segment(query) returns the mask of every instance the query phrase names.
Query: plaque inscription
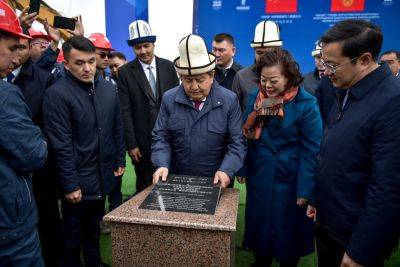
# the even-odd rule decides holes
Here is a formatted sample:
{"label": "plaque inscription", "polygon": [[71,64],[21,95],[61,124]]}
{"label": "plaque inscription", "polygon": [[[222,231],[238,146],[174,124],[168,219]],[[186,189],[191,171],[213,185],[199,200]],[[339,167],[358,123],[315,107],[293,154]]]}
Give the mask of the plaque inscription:
{"label": "plaque inscription", "polygon": [[188,176],[184,175],[169,175],[166,182],[159,181],[139,207],[141,209],[147,209],[165,211],[185,212],[189,213],[214,214],[218,203],[221,189],[219,186],[213,185],[213,178],[211,177]]}

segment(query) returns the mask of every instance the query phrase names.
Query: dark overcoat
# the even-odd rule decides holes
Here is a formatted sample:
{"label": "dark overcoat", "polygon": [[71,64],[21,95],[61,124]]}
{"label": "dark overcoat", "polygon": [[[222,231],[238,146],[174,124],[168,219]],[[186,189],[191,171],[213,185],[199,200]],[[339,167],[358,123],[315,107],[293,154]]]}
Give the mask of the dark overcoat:
{"label": "dark overcoat", "polygon": [[235,93],[214,83],[201,111],[196,110],[185,93],[182,85],[170,90],[164,95],[159,116],[153,131],[152,160],[155,167],[166,167],[170,169],[170,173],[213,177],[218,170],[225,172],[232,180],[236,173],[242,166],[246,151],[241,130],[241,124],[242,116],[238,99]]}
{"label": "dark overcoat", "polygon": [[[246,213],[246,239],[250,248],[259,254],[269,256],[281,261],[294,257],[298,257],[312,253],[314,249],[313,221],[306,216],[306,207],[301,207],[296,204],[297,198],[313,199],[315,183],[314,174],[322,133],[322,125],[317,103],[315,98],[301,88],[296,97],[284,105],[284,118],[280,121],[271,121],[264,126],[260,139],[249,141],[248,153],[245,161],[244,174],[246,178],[247,188]],[[244,118],[245,120],[253,108],[259,90],[255,90],[248,95],[248,102]]]}
{"label": "dark overcoat", "polygon": [[335,101],[324,136],[321,147],[321,154],[316,174],[317,218],[320,224],[326,229],[328,233],[346,248],[346,253],[355,261],[363,265],[375,266],[389,256],[398,243],[400,232],[400,121],[400,84],[398,78],[393,76],[388,66],[384,64],[370,73],[349,89],[347,100],[343,106],[346,91],[341,89],[338,93],[339,99]]}
{"label": "dark overcoat", "polygon": [[10,247],[19,239],[35,231],[37,220],[37,216],[36,207],[32,192],[32,181],[31,174],[34,170],[39,168],[44,165],[47,155],[47,147],[39,127],[34,126],[30,118],[31,114],[28,107],[24,102],[23,96],[18,87],[9,83],[0,80],[0,127],[1,131],[0,138],[0,247],[8,243]]}
{"label": "dark overcoat", "polygon": [[43,105],[45,131],[56,160],[58,171],[58,176],[60,180],[64,195],[81,189],[83,196],[87,198],[101,198],[111,190],[116,183],[116,178],[113,172],[119,167],[125,167],[125,151],[124,132],[120,110],[119,101],[115,86],[97,74],[93,83],[84,83],[75,78],[71,73],[67,72],[63,77],[46,90]]}

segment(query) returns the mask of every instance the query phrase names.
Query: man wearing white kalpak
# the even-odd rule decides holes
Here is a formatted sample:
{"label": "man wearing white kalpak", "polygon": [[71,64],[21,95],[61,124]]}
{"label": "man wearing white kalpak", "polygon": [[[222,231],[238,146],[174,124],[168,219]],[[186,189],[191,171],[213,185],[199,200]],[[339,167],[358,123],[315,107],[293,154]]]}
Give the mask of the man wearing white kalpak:
{"label": "man wearing white kalpak", "polygon": [[254,39],[249,45],[254,49],[255,57],[255,63],[237,72],[233,81],[232,89],[238,96],[242,110],[246,106],[247,100],[247,95],[249,91],[259,86],[259,79],[258,75],[255,70],[255,65],[267,50],[273,49],[277,47],[281,47],[283,43],[280,37],[280,33],[279,26],[275,22],[271,21],[263,21],[258,23],[255,29]]}
{"label": "man wearing white kalpak", "polygon": [[153,183],[157,183],[161,179],[165,182],[169,173],[185,175],[214,177],[214,183],[226,187],[234,177],[243,164],[246,151],[241,131],[242,117],[239,103],[235,93],[214,83],[215,56],[207,51],[206,45],[201,37],[194,35],[189,35],[179,42],[179,56],[174,62],[175,67],[181,78],[182,84],[166,92],[163,97],[160,110],[152,135],[152,161],[156,171],[153,176]]}
{"label": "man wearing white kalpak", "polygon": [[162,97],[165,91],[179,85],[179,81],[173,63],[165,59],[158,57],[154,53],[156,38],[152,33],[150,26],[144,21],[138,20],[131,23],[129,27],[129,33],[130,39],[126,42],[131,46],[136,58],[119,69],[118,82],[118,86],[126,136],[126,148],[134,166],[137,178],[136,185],[136,193],[138,193],[147,187],[152,184],[152,176],[155,170],[151,162],[151,133],[158,115]]}

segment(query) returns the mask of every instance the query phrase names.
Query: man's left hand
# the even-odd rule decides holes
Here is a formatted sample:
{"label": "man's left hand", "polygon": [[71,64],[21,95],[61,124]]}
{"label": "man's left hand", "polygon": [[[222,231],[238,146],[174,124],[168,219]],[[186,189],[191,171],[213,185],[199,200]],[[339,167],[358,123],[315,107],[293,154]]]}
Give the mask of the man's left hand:
{"label": "man's left hand", "polygon": [[222,171],[218,171],[215,173],[214,180],[214,184],[220,183],[222,188],[226,188],[229,184],[230,183],[230,179],[228,175],[224,172]]}
{"label": "man's left hand", "polygon": [[296,204],[302,207],[307,205],[308,204],[308,200],[304,198],[297,198],[297,200]]}
{"label": "man's left hand", "polygon": [[82,18],[80,14],[79,16],[75,17],[76,21],[75,25],[75,29],[73,30],[71,30],[67,29],[68,32],[74,36],[84,36],[84,29],[82,21]]}
{"label": "man's left hand", "polygon": [[47,18],[44,23],[44,26],[45,30],[50,38],[55,42],[58,44],[61,39],[61,34],[59,30],[59,29],[53,27],[48,23]]}
{"label": "man's left hand", "polygon": [[363,267],[363,265],[359,264],[350,258],[347,254],[348,253],[345,253],[342,260],[340,267]]}
{"label": "man's left hand", "polygon": [[125,168],[126,167],[118,167],[118,169],[114,171],[114,176],[117,177],[122,176],[124,174]]}

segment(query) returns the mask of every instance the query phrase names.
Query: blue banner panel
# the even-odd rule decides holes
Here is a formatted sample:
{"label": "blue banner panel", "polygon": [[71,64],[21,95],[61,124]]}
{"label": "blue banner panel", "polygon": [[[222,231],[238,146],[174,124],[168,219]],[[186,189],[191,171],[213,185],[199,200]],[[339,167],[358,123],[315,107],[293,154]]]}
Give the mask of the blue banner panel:
{"label": "blue banner panel", "polygon": [[129,39],[129,32],[128,28],[130,23],[138,19],[148,21],[148,0],[105,0],[106,22],[106,34],[112,44],[113,48],[125,54],[128,60],[132,60],[134,56],[132,48],[128,46],[126,41]]}
{"label": "blue banner panel", "polygon": [[384,41],[382,51],[389,50],[400,50],[400,40],[398,30],[399,26],[400,0],[195,0],[194,17],[194,32],[204,38],[210,49],[214,34],[225,32],[234,36],[237,49],[236,60],[246,67],[254,62],[254,52],[249,43],[253,40],[255,27],[261,20],[273,20],[281,26],[281,36],[284,48],[289,50],[293,54],[300,66],[303,74],[314,69],[314,63],[311,52],[315,46],[314,44],[329,27],[341,20],[352,18],[366,19],[380,25],[384,34]]}

